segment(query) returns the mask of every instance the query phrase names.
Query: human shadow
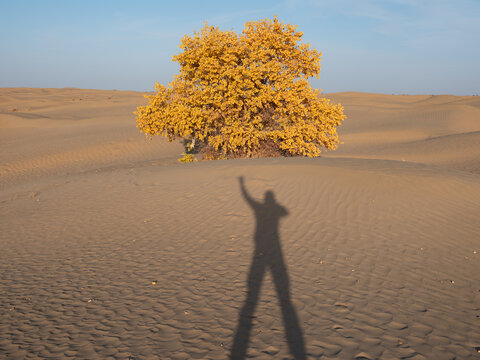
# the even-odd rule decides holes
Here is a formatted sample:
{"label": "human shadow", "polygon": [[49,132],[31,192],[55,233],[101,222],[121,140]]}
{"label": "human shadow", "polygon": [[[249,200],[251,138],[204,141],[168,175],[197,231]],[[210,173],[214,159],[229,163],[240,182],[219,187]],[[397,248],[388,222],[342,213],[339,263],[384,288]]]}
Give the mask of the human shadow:
{"label": "human shadow", "polygon": [[254,237],[255,247],[247,281],[248,287],[247,296],[239,315],[237,327],[231,352],[230,359],[239,360],[246,358],[249,340],[251,335],[252,323],[256,306],[258,302],[263,279],[267,270],[271,272],[281,309],[286,336],[290,352],[296,360],[306,359],[304,342],[302,332],[295,309],[290,299],[289,280],[287,269],[283,256],[279,236],[279,219],[288,215],[288,211],[275,201],[274,193],[267,190],[263,203],[254,200],[246,190],[243,177],[239,178],[242,195],[254,212],[256,219],[256,225]]}

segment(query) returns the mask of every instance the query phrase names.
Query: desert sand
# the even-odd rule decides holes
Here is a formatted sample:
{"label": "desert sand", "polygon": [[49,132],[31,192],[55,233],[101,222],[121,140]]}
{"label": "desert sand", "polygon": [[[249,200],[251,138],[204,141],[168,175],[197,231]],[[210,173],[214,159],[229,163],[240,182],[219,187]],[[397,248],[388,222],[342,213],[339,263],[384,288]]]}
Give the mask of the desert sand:
{"label": "desert sand", "polygon": [[180,164],[177,160],[183,150],[182,144],[155,137],[149,141],[135,126],[134,108],[145,103],[141,93],[99,90],[2,88],[0,98],[0,359],[245,359],[479,359],[480,343],[480,97],[387,95],[358,93],[338,93],[325,96],[343,104],[348,118],[339,129],[342,146],[315,159],[299,158],[243,159]]}

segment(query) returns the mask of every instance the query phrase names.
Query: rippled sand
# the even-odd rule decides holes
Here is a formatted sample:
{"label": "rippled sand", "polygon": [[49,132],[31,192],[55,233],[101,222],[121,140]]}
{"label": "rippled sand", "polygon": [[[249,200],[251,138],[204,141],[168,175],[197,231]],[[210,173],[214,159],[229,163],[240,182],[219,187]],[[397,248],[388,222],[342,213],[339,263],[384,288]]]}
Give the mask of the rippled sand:
{"label": "rippled sand", "polygon": [[[312,359],[477,359],[480,342],[480,105],[479,97],[429,96],[399,96],[351,93],[330,94],[331,98],[344,104],[348,118],[339,130],[343,145],[319,159],[292,158],[252,159],[180,164],[176,161],[183,148],[179,142],[169,143],[158,136],[149,142],[135,127],[134,109],[145,101],[140,93],[73,89],[3,89],[0,95],[0,357],[11,359],[40,358],[111,359],[222,359],[247,357],[261,359],[307,358]],[[239,178],[244,177],[243,192]]]}

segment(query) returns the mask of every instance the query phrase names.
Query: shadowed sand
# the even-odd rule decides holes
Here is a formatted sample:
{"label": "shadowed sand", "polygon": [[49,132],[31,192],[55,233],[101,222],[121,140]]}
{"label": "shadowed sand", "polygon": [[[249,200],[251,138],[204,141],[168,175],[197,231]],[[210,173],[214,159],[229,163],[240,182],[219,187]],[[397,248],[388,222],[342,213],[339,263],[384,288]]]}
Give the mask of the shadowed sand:
{"label": "shadowed sand", "polygon": [[[182,144],[155,138],[149,142],[134,126],[134,107],[145,102],[140,93],[73,89],[0,89],[0,358],[99,359],[214,359],[243,358],[270,359],[477,359],[480,342],[480,137],[480,102],[478,97],[431,96],[399,96],[353,93],[332,94],[327,96],[342,103],[349,117],[339,130],[343,145],[319,159],[293,158],[254,159],[178,164],[176,159],[182,151]],[[258,257],[267,241],[277,251]],[[260,208],[270,204],[276,209],[273,213]],[[245,181],[243,191],[237,179],[243,175]]]}

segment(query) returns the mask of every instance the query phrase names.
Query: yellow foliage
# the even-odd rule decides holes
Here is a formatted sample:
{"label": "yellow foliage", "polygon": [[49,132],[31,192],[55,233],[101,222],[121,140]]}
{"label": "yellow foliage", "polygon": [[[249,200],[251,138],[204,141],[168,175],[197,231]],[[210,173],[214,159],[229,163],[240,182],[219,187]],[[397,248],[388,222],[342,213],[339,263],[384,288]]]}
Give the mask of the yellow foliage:
{"label": "yellow foliage", "polygon": [[341,104],[334,105],[327,99],[319,98],[320,91],[311,87],[307,79],[314,76],[319,78],[321,54],[307,44],[301,43],[302,34],[295,26],[278,21],[276,17],[272,20],[266,19],[248,22],[241,34],[230,31],[223,31],[206,23],[203,28],[192,36],[185,35],[179,46],[183,51],[172,58],[180,64],[180,72],[167,87],[155,83],[156,94],[148,97],[149,105],[137,107],[137,127],[148,135],[160,134],[172,140],[178,137],[196,141],[207,158],[244,157],[286,155],[319,156],[321,148],[335,149],[339,142],[336,129],[345,118]]}
{"label": "yellow foliage", "polygon": [[186,163],[193,162],[195,161],[194,156],[193,154],[188,154],[184,152],[183,154],[182,152],[182,157],[178,159],[179,162]]}

